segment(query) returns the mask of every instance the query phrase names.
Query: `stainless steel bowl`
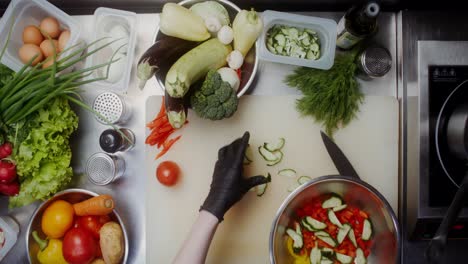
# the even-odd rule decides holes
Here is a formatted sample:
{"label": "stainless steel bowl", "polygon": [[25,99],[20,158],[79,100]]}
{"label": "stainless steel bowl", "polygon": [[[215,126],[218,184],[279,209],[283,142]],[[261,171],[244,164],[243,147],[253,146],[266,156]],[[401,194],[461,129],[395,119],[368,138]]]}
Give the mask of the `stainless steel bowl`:
{"label": "stainless steel bowl", "polygon": [[[32,231],[36,230],[41,237],[46,237],[42,230],[41,225],[41,221],[42,215],[45,209],[54,201],[59,200],[63,200],[67,201],[71,203],[77,203],[98,195],[98,194],[87,190],[81,189],[68,189],[54,195],[53,197],[43,203],[36,209],[31,218],[27,228],[25,242],[26,240],[26,247],[29,251],[28,256],[29,263],[34,264],[39,264],[37,259],[37,255],[39,248],[37,244],[32,237]],[[129,244],[128,237],[124,223],[116,210],[114,210],[110,215],[111,219],[119,223],[122,229],[124,237],[124,244],[125,250],[122,263],[124,264],[127,263],[128,255]]]}
{"label": "stainless steel bowl", "polygon": [[368,264],[376,263],[380,264],[387,263],[398,263],[401,244],[401,240],[399,227],[397,219],[392,209],[386,200],[378,191],[368,184],[358,179],[341,176],[324,176],[315,179],[297,189],[287,197],[279,209],[274,220],[270,235],[270,257],[271,263],[275,264],[292,263],[293,259],[286,250],[286,237],[285,230],[292,223],[296,210],[312,200],[329,193],[335,193],[339,195],[344,199],[345,203],[355,206],[369,213],[373,226],[373,239],[375,242],[372,247],[370,256],[368,258]]}
{"label": "stainless steel bowl", "polygon": [[[244,59],[244,63],[241,68],[241,81],[237,95],[239,97],[246,93],[249,88],[254,81],[258,66],[259,60],[257,54],[257,43],[255,43],[254,47],[251,49]],[[225,7],[229,14],[231,23],[234,19],[237,14],[241,9],[233,3],[229,1],[225,0],[215,0]],[[165,83],[165,77],[169,69],[169,68],[166,69],[160,68],[158,72],[155,75],[157,81],[161,88],[165,88],[164,81]],[[197,3],[204,2],[207,0],[185,0],[178,3],[178,4],[188,8]],[[155,41],[161,40],[165,37],[164,34],[159,34],[159,27],[156,33]],[[172,65],[175,61],[170,64]]]}

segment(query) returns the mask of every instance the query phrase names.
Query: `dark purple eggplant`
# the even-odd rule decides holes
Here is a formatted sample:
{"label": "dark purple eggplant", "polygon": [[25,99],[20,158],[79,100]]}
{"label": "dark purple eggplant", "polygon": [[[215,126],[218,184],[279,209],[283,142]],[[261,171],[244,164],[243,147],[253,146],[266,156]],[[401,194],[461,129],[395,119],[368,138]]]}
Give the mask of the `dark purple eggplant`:
{"label": "dark purple eggplant", "polygon": [[146,50],[140,58],[137,67],[137,76],[139,80],[139,85],[140,89],[143,89],[147,81],[159,71],[163,70],[167,71],[172,64],[181,56],[199,44],[197,42],[189,41],[169,36],[159,33],[161,36],[151,47]]}
{"label": "dark purple eggplant", "polygon": [[180,128],[185,124],[188,112],[187,101],[185,97],[180,98],[176,98],[172,97],[165,90],[165,109],[169,122],[174,129],[176,129]]}

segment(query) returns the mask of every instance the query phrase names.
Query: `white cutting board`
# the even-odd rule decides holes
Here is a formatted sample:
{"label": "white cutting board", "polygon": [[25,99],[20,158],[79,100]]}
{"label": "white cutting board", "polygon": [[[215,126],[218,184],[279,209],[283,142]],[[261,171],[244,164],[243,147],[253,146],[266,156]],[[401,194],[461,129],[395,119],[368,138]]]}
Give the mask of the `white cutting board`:
{"label": "white cutting board", "polygon": [[[154,158],[159,151],[154,147],[146,146],[147,183],[146,188],[147,263],[171,263],[187,235],[209,190],[214,165],[219,148],[240,136],[247,130],[251,133],[250,143],[254,151],[254,161],[245,172],[248,176],[270,172],[272,176],[272,181],[263,197],[257,197],[254,192],[249,192],[241,201],[230,210],[216,232],[206,263],[247,264],[269,263],[269,252],[268,245],[270,228],[277,210],[289,193],[287,189],[296,180],[276,175],[277,171],[284,168],[294,168],[299,174],[314,177],[338,173],[322,142],[320,135],[320,127],[309,117],[301,117],[295,109],[295,100],[298,96],[243,96],[240,101],[239,109],[231,119],[214,122],[198,118],[194,112],[189,111],[189,124],[179,131],[182,137],[165,156],[155,162]],[[357,119],[336,134],[335,139],[362,179],[372,185],[384,195],[397,213],[398,181],[398,101],[392,97],[371,97],[366,98]],[[284,160],[274,167],[268,167],[255,149],[264,142],[273,142],[280,137],[285,137]],[[183,174],[177,185],[169,188],[161,185],[155,178],[156,165],[165,160],[172,160],[178,163]],[[148,97],[146,108],[146,122],[150,121],[156,116],[161,104],[161,96]]]}

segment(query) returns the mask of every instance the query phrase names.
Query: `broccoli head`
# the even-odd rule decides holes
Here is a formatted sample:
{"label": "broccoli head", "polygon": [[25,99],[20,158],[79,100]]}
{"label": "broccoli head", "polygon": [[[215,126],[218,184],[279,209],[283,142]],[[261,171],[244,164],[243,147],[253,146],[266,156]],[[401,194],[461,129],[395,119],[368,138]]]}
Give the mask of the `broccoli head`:
{"label": "broccoli head", "polygon": [[212,120],[219,120],[230,117],[237,111],[238,101],[237,95],[228,82],[223,81],[220,74],[214,70],[208,71],[208,74],[200,89],[193,94],[190,99],[192,108],[200,117]]}

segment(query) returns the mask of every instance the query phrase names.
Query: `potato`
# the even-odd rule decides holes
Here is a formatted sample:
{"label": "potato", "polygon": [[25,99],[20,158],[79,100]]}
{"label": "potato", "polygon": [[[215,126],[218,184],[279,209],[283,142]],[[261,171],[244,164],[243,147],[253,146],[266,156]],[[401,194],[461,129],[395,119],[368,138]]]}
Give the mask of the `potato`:
{"label": "potato", "polygon": [[103,258],[106,264],[119,264],[121,261],[124,254],[124,239],[123,232],[119,224],[111,221],[103,225],[100,231],[100,245],[102,252]]}
{"label": "potato", "polygon": [[95,259],[89,264],[105,264],[104,260],[100,258],[99,259]]}

